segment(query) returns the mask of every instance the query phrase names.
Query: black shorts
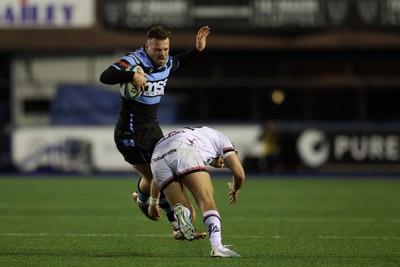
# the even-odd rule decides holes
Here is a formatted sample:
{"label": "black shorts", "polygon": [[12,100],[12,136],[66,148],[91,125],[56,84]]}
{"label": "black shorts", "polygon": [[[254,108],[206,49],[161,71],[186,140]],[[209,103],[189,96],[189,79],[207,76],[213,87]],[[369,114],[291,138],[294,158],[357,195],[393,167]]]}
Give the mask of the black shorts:
{"label": "black shorts", "polygon": [[137,130],[132,133],[122,131],[116,127],[114,131],[114,140],[116,144],[117,148],[127,162],[133,165],[148,163],[150,163],[152,153],[156,144],[163,136],[162,131],[158,124],[156,124],[144,129]]}

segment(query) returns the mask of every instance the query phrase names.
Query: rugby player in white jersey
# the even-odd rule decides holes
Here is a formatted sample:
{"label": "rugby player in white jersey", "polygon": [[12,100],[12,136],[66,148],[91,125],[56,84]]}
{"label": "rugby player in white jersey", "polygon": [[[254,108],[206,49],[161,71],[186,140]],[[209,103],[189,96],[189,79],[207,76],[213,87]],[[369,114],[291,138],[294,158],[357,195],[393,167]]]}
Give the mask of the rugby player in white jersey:
{"label": "rugby player in white jersey", "polygon": [[174,212],[178,222],[179,228],[183,236],[188,240],[194,240],[196,236],[191,220],[190,204],[184,194],[181,185],[182,184],[190,191],[203,215],[203,221],[208,232],[211,245],[211,257],[240,257],[239,254],[231,250],[222,244],[221,225],[221,219],[213,195],[214,191],[210,175],[205,166],[210,165],[218,168],[225,167],[229,168],[233,175],[233,181],[228,183],[230,202],[235,205],[237,199],[239,190],[242,186],[245,180],[245,172],[232,143],[226,135],[214,129],[205,126],[192,128],[183,128],[172,132],[164,136],[156,145],[152,155],[151,164],[151,169],[156,183],[161,192],[165,195],[170,205],[174,207]]}

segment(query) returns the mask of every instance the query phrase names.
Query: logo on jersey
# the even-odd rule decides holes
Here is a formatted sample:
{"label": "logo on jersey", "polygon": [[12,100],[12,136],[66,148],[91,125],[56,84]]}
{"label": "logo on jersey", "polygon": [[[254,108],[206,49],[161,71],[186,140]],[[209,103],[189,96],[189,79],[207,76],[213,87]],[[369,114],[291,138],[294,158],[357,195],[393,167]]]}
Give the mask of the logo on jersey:
{"label": "logo on jersey", "polygon": [[117,65],[125,69],[129,68],[131,66],[129,64],[125,62],[120,60],[120,61],[117,62]]}
{"label": "logo on jersey", "polygon": [[164,90],[167,84],[167,80],[169,79],[165,79],[163,80],[152,82],[147,82],[145,90],[143,93],[144,96],[146,96],[150,97],[155,96],[164,95]]}

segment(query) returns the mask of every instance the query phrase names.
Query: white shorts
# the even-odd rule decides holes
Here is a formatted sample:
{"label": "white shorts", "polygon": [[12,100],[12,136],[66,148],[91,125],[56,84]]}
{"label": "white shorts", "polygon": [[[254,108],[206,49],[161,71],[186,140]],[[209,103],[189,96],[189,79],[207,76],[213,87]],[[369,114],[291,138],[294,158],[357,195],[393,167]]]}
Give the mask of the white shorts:
{"label": "white shorts", "polygon": [[156,184],[161,192],[164,188],[176,178],[183,175],[199,171],[207,171],[206,167],[197,149],[194,147],[184,142],[178,141],[173,141],[169,142],[162,142],[158,144],[152,154],[151,168]]}

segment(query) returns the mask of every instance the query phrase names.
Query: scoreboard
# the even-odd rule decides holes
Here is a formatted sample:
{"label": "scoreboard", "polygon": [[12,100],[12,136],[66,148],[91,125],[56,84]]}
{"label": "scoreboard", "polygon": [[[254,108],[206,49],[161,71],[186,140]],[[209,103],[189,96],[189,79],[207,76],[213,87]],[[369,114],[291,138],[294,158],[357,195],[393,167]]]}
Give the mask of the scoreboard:
{"label": "scoreboard", "polygon": [[294,30],[298,31],[317,30],[336,28],[359,28],[398,29],[400,25],[400,0],[239,0],[233,1],[221,0],[102,0],[103,22],[109,27],[123,29],[147,29],[151,26],[159,24],[172,29],[192,29],[204,25],[210,25],[214,30],[232,32],[257,32]]}

